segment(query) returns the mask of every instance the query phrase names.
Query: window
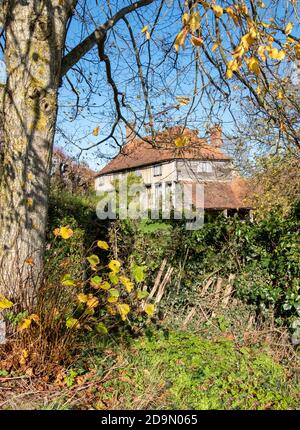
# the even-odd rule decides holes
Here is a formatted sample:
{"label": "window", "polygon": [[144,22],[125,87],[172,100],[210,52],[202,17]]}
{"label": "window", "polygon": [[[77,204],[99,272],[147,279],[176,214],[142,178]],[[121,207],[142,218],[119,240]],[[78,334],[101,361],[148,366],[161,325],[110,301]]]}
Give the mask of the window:
{"label": "window", "polygon": [[156,165],[154,166],[153,167],[153,175],[156,176],[161,176],[162,174],[162,165]]}
{"label": "window", "polygon": [[197,173],[212,173],[212,164],[209,162],[198,162],[197,169]]}

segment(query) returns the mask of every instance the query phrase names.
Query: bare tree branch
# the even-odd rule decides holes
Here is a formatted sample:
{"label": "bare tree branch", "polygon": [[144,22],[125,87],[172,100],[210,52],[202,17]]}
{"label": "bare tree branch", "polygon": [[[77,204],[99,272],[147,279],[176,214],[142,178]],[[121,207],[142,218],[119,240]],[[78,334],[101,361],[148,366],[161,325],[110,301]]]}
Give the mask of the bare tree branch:
{"label": "bare tree branch", "polygon": [[123,18],[128,14],[140,8],[148,5],[152,3],[157,0],[140,0],[136,2],[119,10],[113,17],[97,28],[88,36],[80,43],[67,54],[65,56],[62,61],[61,76],[64,76],[68,71],[71,68],[87,53],[99,42],[99,37],[104,37],[109,29],[115,26],[116,23]]}

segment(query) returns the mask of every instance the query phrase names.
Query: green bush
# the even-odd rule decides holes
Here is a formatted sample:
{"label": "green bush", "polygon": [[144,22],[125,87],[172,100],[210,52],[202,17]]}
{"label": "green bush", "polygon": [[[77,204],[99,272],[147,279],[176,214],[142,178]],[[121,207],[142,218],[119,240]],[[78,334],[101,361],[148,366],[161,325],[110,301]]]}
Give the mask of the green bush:
{"label": "green bush", "polygon": [[[82,273],[85,265],[84,258],[88,250],[98,238],[104,238],[107,234],[108,223],[99,220],[96,215],[96,197],[92,195],[83,196],[67,192],[63,192],[54,188],[51,190],[48,217],[48,227],[46,253],[46,276],[48,281],[55,282],[61,278],[62,268],[68,269],[68,273],[75,277]],[[52,231],[63,226],[68,226],[74,231],[74,235],[67,241],[58,241]]]}
{"label": "green bush", "polygon": [[249,304],[254,305],[260,314],[269,309],[273,310],[278,323],[286,322],[294,329],[300,326],[300,251],[299,218],[297,209],[287,218],[282,217],[279,213],[273,212],[265,219],[254,223],[233,218],[225,218],[221,216],[212,222],[205,223],[203,228],[192,232],[185,230],[183,223],[160,221],[116,221],[118,233],[118,246],[121,258],[130,261],[135,261],[146,266],[149,278],[154,279],[163,258],[167,258],[169,262],[174,268],[172,283],[168,287],[166,307],[174,306],[178,313],[184,306],[193,305],[198,298],[200,288],[205,279],[216,273],[225,279],[231,274],[235,274],[235,285],[236,297]]}

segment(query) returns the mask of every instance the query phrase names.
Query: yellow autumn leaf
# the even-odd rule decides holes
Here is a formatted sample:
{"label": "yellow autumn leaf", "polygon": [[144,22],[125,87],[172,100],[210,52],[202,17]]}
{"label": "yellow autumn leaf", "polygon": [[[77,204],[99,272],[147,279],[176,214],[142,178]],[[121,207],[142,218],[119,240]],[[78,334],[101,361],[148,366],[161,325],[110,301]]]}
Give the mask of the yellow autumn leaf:
{"label": "yellow autumn leaf", "polygon": [[98,298],[92,295],[93,294],[88,294],[86,303],[87,307],[92,308],[94,308],[98,306],[99,302]]}
{"label": "yellow autumn leaf", "polygon": [[188,23],[192,32],[194,32],[200,28],[200,16],[199,12],[193,12],[190,16]]}
{"label": "yellow autumn leaf", "polygon": [[265,28],[270,28],[271,26],[271,24],[269,24],[262,22],[261,25]]}
{"label": "yellow autumn leaf", "polygon": [[231,79],[233,75],[233,72],[238,70],[238,63],[236,59],[232,60],[230,60],[227,64],[226,77],[227,79]]}
{"label": "yellow autumn leaf", "polygon": [[28,197],[26,201],[26,205],[29,209],[30,208],[33,206],[33,200],[30,196],[29,199]]}
{"label": "yellow autumn leaf", "polygon": [[250,46],[254,43],[257,38],[258,35],[254,27],[252,27],[249,32],[244,35],[241,39],[241,42],[246,51],[249,47]]}
{"label": "yellow autumn leaf", "polygon": [[146,304],[144,308],[145,313],[149,316],[152,317],[153,315],[155,310],[155,306],[152,304]]}
{"label": "yellow autumn leaf", "polygon": [[74,233],[72,229],[67,226],[63,227],[61,227],[60,230],[60,236],[64,239],[69,239],[72,235],[73,237],[73,233]]}
{"label": "yellow autumn leaf", "polygon": [[99,286],[99,288],[103,289],[104,290],[108,290],[112,287],[111,286],[107,281],[102,282]]}
{"label": "yellow autumn leaf", "polygon": [[79,293],[77,296],[78,301],[81,303],[86,303],[88,298],[87,299],[87,295],[83,293]]}
{"label": "yellow autumn leaf", "polygon": [[278,99],[281,100],[284,98],[284,92],[281,90],[279,90],[277,94]]}
{"label": "yellow autumn leaf", "polygon": [[98,127],[94,128],[92,133],[94,137],[95,136],[98,136],[100,129],[99,125]]}
{"label": "yellow autumn leaf", "polygon": [[265,52],[267,48],[267,47],[262,45],[260,46],[259,47],[257,51],[258,54],[263,61],[266,61],[266,57]]}
{"label": "yellow autumn leaf", "polygon": [[111,260],[108,265],[109,268],[112,272],[117,273],[119,272],[121,265],[121,263],[117,260]]}
{"label": "yellow autumn leaf", "polygon": [[227,7],[225,10],[225,11],[228,15],[232,17],[232,16],[236,15],[235,14],[234,10],[230,7]]}
{"label": "yellow autumn leaf", "polygon": [[202,46],[204,41],[203,40],[201,37],[192,36],[191,38],[191,42],[193,46],[198,47]]}
{"label": "yellow autumn leaf", "polygon": [[182,31],[177,34],[179,35],[177,35],[174,43],[174,47],[177,52],[179,51],[179,48],[183,46],[187,35],[187,31],[188,30],[184,29]]}
{"label": "yellow autumn leaf", "polygon": [[297,43],[295,46],[295,53],[297,60],[300,60],[300,43]]}
{"label": "yellow autumn leaf", "polygon": [[190,100],[190,98],[189,97],[181,96],[176,96],[176,98],[180,105],[185,106],[189,104]]}
{"label": "yellow autumn leaf", "polygon": [[117,312],[116,311],[115,307],[111,305],[107,305],[107,306],[106,308],[109,315],[116,315]]}
{"label": "yellow autumn leaf", "polygon": [[221,6],[217,5],[212,5],[212,9],[214,13],[217,17],[221,17],[223,14],[223,8]]}
{"label": "yellow autumn leaf", "polygon": [[27,359],[29,355],[29,354],[27,349],[23,349],[20,356],[19,360],[19,364],[22,366],[26,364]]}
{"label": "yellow autumn leaf", "polygon": [[36,314],[32,314],[22,320],[19,325],[19,330],[21,331],[29,329],[33,320],[37,325],[39,322],[39,316]]}
{"label": "yellow autumn leaf", "polygon": [[247,52],[248,48],[245,41],[241,44],[236,47],[232,52],[232,56],[235,58],[242,58],[243,55]]}
{"label": "yellow autumn leaf", "polygon": [[189,19],[189,15],[188,13],[184,13],[182,16],[182,24],[185,25],[188,23]]}
{"label": "yellow autumn leaf", "polygon": [[14,305],[13,302],[12,302],[6,298],[2,295],[0,293],[0,310],[7,309],[13,306]]}
{"label": "yellow autumn leaf", "polygon": [[248,71],[254,73],[257,77],[260,73],[260,69],[258,60],[254,57],[251,57],[247,62]]}
{"label": "yellow autumn leaf", "polygon": [[285,52],[283,50],[279,50],[276,48],[270,48],[268,49],[267,49],[269,57],[272,59],[281,61],[282,60],[285,58]]}
{"label": "yellow autumn leaf", "polygon": [[212,47],[212,52],[213,52],[220,46],[219,42],[215,42]]}
{"label": "yellow autumn leaf", "polygon": [[117,307],[120,314],[122,320],[125,321],[127,316],[130,311],[130,306],[127,304],[119,304],[118,307]]}
{"label": "yellow autumn leaf", "polygon": [[21,322],[19,326],[19,330],[21,331],[29,329],[30,325],[31,327],[32,320],[29,318],[24,318]]}
{"label": "yellow autumn leaf", "polygon": [[134,287],[134,285],[132,281],[128,278],[125,276],[120,276],[119,279],[122,284],[125,288],[128,293],[130,293]]}
{"label": "yellow autumn leaf", "polygon": [[178,147],[182,147],[188,144],[189,141],[187,137],[185,136],[180,136],[182,137],[177,137],[174,141],[175,146]]}
{"label": "yellow autumn leaf", "polygon": [[30,182],[33,178],[33,176],[32,172],[28,172],[27,174],[27,178]]}
{"label": "yellow autumn leaf", "polygon": [[291,22],[289,22],[286,27],[284,31],[287,36],[290,34],[293,28],[293,23]]}
{"label": "yellow autumn leaf", "polygon": [[100,240],[98,241],[97,242],[97,246],[102,249],[104,250],[108,250],[109,248],[109,246],[107,242],[106,241],[102,241]]}

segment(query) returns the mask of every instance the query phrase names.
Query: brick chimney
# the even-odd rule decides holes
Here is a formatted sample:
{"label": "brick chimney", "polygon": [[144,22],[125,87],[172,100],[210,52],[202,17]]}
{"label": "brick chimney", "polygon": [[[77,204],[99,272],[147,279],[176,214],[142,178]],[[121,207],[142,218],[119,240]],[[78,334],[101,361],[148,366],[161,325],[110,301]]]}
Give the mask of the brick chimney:
{"label": "brick chimney", "polygon": [[219,124],[215,124],[209,129],[210,137],[210,145],[216,148],[220,148],[223,144],[222,133],[222,129],[220,125]]}

